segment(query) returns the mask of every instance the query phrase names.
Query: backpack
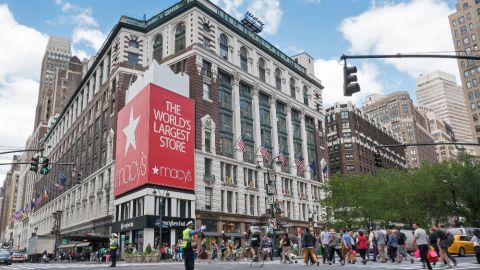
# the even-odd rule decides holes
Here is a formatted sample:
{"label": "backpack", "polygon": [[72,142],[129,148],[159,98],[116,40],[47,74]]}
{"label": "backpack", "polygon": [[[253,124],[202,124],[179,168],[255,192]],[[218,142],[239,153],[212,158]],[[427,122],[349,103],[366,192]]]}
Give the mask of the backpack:
{"label": "backpack", "polygon": [[399,231],[397,236],[401,241],[401,242],[405,243],[407,239],[406,235],[402,232]]}

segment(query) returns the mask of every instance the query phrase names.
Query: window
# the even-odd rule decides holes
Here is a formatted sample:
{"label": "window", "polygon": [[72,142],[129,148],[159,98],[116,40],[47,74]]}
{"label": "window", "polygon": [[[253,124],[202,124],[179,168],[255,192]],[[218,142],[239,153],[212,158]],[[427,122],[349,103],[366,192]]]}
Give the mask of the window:
{"label": "window", "polygon": [[355,170],[355,166],[353,165],[347,165],[347,171],[350,172],[354,172]]}
{"label": "window", "polygon": [[474,95],[473,92],[469,92],[468,94],[468,98],[470,99],[474,99]]}
{"label": "window", "polygon": [[296,83],[294,78],[290,78],[290,93],[291,97],[296,98]]}
{"label": "window", "polygon": [[471,48],[466,48],[465,51],[467,55],[470,55],[471,53]]}
{"label": "window", "polygon": [[472,103],[470,104],[471,110],[475,110],[476,108],[476,107],[475,103]]}
{"label": "window", "polygon": [[463,40],[464,45],[465,44],[468,44],[469,42],[469,38],[467,37],[466,36]]}
{"label": "window", "polygon": [[344,146],[345,149],[352,149],[352,144],[350,143],[345,143]]}
{"label": "window", "polygon": [[210,100],[210,86],[209,84],[204,82],[203,85],[203,99],[208,100]]}
{"label": "window", "polygon": [[475,92],[475,96],[476,98],[480,97],[480,91],[479,90],[475,90],[474,94]]}
{"label": "window", "polygon": [[281,76],[281,72],[279,68],[276,68],[275,71],[275,86],[277,90],[281,91],[282,89],[281,83],[282,85]]}
{"label": "window", "polygon": [[212,203],[213,189],[208,187],[205,187],[205,210],[211,210],[212,208]]}
{"label": "window", "polygon": [[467,71],[464,71],[464,77],[467,78],[471,75],[470,74],[469,70],[465,70]]}
{"label": "window", "polygon": [[468,7],[468,3],[466,2],[467,3],[463,3],[463,9],[467,9]]}
{"label": "window", "polygon": [[139,45],[137,41],[135,40],[129,40],[128,46],[132,48],[134,48],[138,49],[139,47]]}
{"label": "window", "polygon": [[472,86],[471,82],[469,81],[467,81],[466,84],[467,88],[471,88]]}
{"label": "window", "polygon": [[467,32],[467,27],[466,26],[462,26],[461,29],[460,28],[462,34]]}
{"label": "window", "polygon": [[342,129],[349,129],[350,128],[349,123],[348,121],[343,121],[342,124]]}
{"label": "window", "polygon": [[128,65],[133,66],[137,66],[139,61],[139,54],[129,52],[128,55]]}
{"label": "window", "polygon": [[309,106],[309,103],[308,90],[306,86],[304,86],[303,89],[303,101],[305,105]]}
{"label": "window", "polygon": [[205,158],[204,167],[205,174],[204,172],[204,174],[205,178],[209,177],[213,174],[211,172],[212,164],[212,160],[208,158]]}
{"label": "window", "polygon": [[477,108],[479,108],[480,110],[480,101],[477,101]]}
{"label": "window", "polygon": [[240,49],[240,68],[243,70],[248,72],[248,57],[246,48],[243,45]]}
{"label": "window", "polygon": [[160,62],[163,57],[163,36],[160,34],[154,38],[153,49],[153,59],[154,59],[158,62]]}
{"label": "window", "polygon": [[452,20],[452,24],[454,27],[457,26],[457,21],[456,20]]}
{"label": "window", "polygon": [[458,23],[460,24],[464,23],[464,19],[465,20],[463,16],[461,16],[460,18],[459,16]]}
{"label": "window", "polygon": [[220,57],[224,59],[224,60],[228,60],[228,40],[225,34],[221,33],[223,34],[220,34]]}
{"label": "window", "polygon": [[266,79],[265,74],[265,62],[262,57],[258,61],[258,67],[259,77],[261,81],[265,82]]}
{"label": "window", "polygon": [[186,45],[185,30],[185,25],[184,23],[180,23],[176,28],[175,35],[175,53],[176,53],[184,49],[185,49]]}
{"label": "window", "polygon": [[477,79],[473,79],[472,81],[473,87],[479,86],[478,85],[478,80]]}
{"label": "window", "polygon": [[353,160],[353,155],[351,154],[346,154],[345,157],[345,159],[350,161]]}
{"label": "window", "polygon": [[479,117],[478,119],[478,114],[473,114],[473,119],[474,121],[478,121]]}
{"label": "window", "polygon": [[349,119],[349,112],[347,111],[342,111],[341,114],[341,119]]}

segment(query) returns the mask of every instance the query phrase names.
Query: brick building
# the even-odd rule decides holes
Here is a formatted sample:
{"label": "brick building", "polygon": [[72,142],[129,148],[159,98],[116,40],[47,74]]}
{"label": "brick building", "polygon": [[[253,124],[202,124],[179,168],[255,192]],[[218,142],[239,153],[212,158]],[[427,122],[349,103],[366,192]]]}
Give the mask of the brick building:
{"label": "brick building", "polygon": [[332,173],[349,173],[358,174],[373,173],[379,169],[375,163],[375,153],[380,154],[382,166],[384,168],[396,168],[403,169],[406,167],[405,160],[405,154],[402,148],[375,148],[379,145],[393,145],[402,143],[401,137],[394,133],[389,129],[384,127],[376,120],[368,116],[349,102],[345,104],[336,103],[334,106],[326,109],[325,118],[329,157],[329,161]]}
{"label": "brick building", "polygon": [[[369,117],[375,119],[401,137],[403,142],[407,144],[420,143],[433,143],[434,141],[430,134],[426,117],[420,113],[414,105],[408,93],[404,91],[399,91],[383,96],[377,94],[371,98],[367,97],[367,103],[365,103],[362,109]],[[408,167],[417,167],[424,163],[435,163],[437,160],[434,146],[410,146],[405,148],[405,156]]]}
{"label": "brick building", "polygon": [[[241,239],[250,222],[266,223],[269,206],[265,193],[266,166],[257,152],[261,144],[265,145],[271,157],[277,156],[280,151],[286,155],[289,165],[282,168],[275,166],[277,195],[276,202],[283,213],[278,215],[281,229],[295,234],[297,227],[307,227],[311,218],[313,222],[321,221],[319,165],[314,172],[307,165],[327,157],[323,131],[324,119],[321,95],[322,83],[313,76],[313,58],[305,53],[289,57],[209,1],[196,0],[180,2],[145,21],[122,16],[90,64],[79,85],[48,132],[45,141],[50,147],[46,152],[53,162],[76,162],[75,175],[82,174],[79,184],[71,178],[64,190],[51,192],[49,200],[34,212],[30,224],[31,230],[37,228],[39,234],[49,234],[54,221],[52,213],[60,213],[60,234],[72,241],[83,238],[93,242],[97,238],[106,238],[112,224],[132,224],[145,216],[159,216],[159,198],[153,195],[156,186],[145,186],[114,199],[112,191],[114,182],[114,165],[117,113],[124,106],[127,87],[155,61],[168,66],[176,73],[185,73],[189,76],[190,97],[196,101],[195,165],[195,194],[168,188],[170,197],[163,199],[165,218],[196,218],[198,225],[206,224],[208,236],[220,236],[223,231],[226,236]],[[161,232],[164,242],[174,243],[180,238],[177,228],[140,227],[121,229],[120,233],[141,251],[148,243],[155,244]],[[52,191],[59,174],[71,175],[71,168],[55,168],[35,185],[34,192],[41,192],[45,186]],[[245,154],[234,150],[237,141],[242,133],[245,141]],[[304,172],[297,172],[296,159],[301,158],[306,168]]]}

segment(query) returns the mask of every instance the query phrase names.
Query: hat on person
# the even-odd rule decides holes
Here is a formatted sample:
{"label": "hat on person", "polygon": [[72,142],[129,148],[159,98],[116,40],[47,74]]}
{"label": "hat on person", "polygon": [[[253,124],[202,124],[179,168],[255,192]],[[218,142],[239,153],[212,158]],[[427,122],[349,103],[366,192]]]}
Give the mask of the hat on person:
{"label": "hat on person", "polygon": [[190,222],[187,222],[186,226],[188,226],[193,225],[193,221],[188,221]]}
{"label": "hat on person", "polygon": [[119,236],[115,233],[113,233],[113,237],[117,237]]}
{"label": "hat on person", "polygon": [[330,229],[330,233],[335,233],[335,229]]}

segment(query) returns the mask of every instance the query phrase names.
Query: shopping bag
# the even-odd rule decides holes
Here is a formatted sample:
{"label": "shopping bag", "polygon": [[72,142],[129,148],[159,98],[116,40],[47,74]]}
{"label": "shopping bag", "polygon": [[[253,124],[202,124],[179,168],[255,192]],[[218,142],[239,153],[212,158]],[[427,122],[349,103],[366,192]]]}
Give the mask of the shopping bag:
{"label": "shopping bag", "polygon": [[418,248],[419,247],[417,247],[414,252],[414,256],[417,258],[420,258],[421,257],[420,252]]}
{"label": "shopping bag", "polygon": [[429,262],[433,263],[438,261],[438,255],[436,251],[432,248],[428,251],[428,255],[427,255]]}

